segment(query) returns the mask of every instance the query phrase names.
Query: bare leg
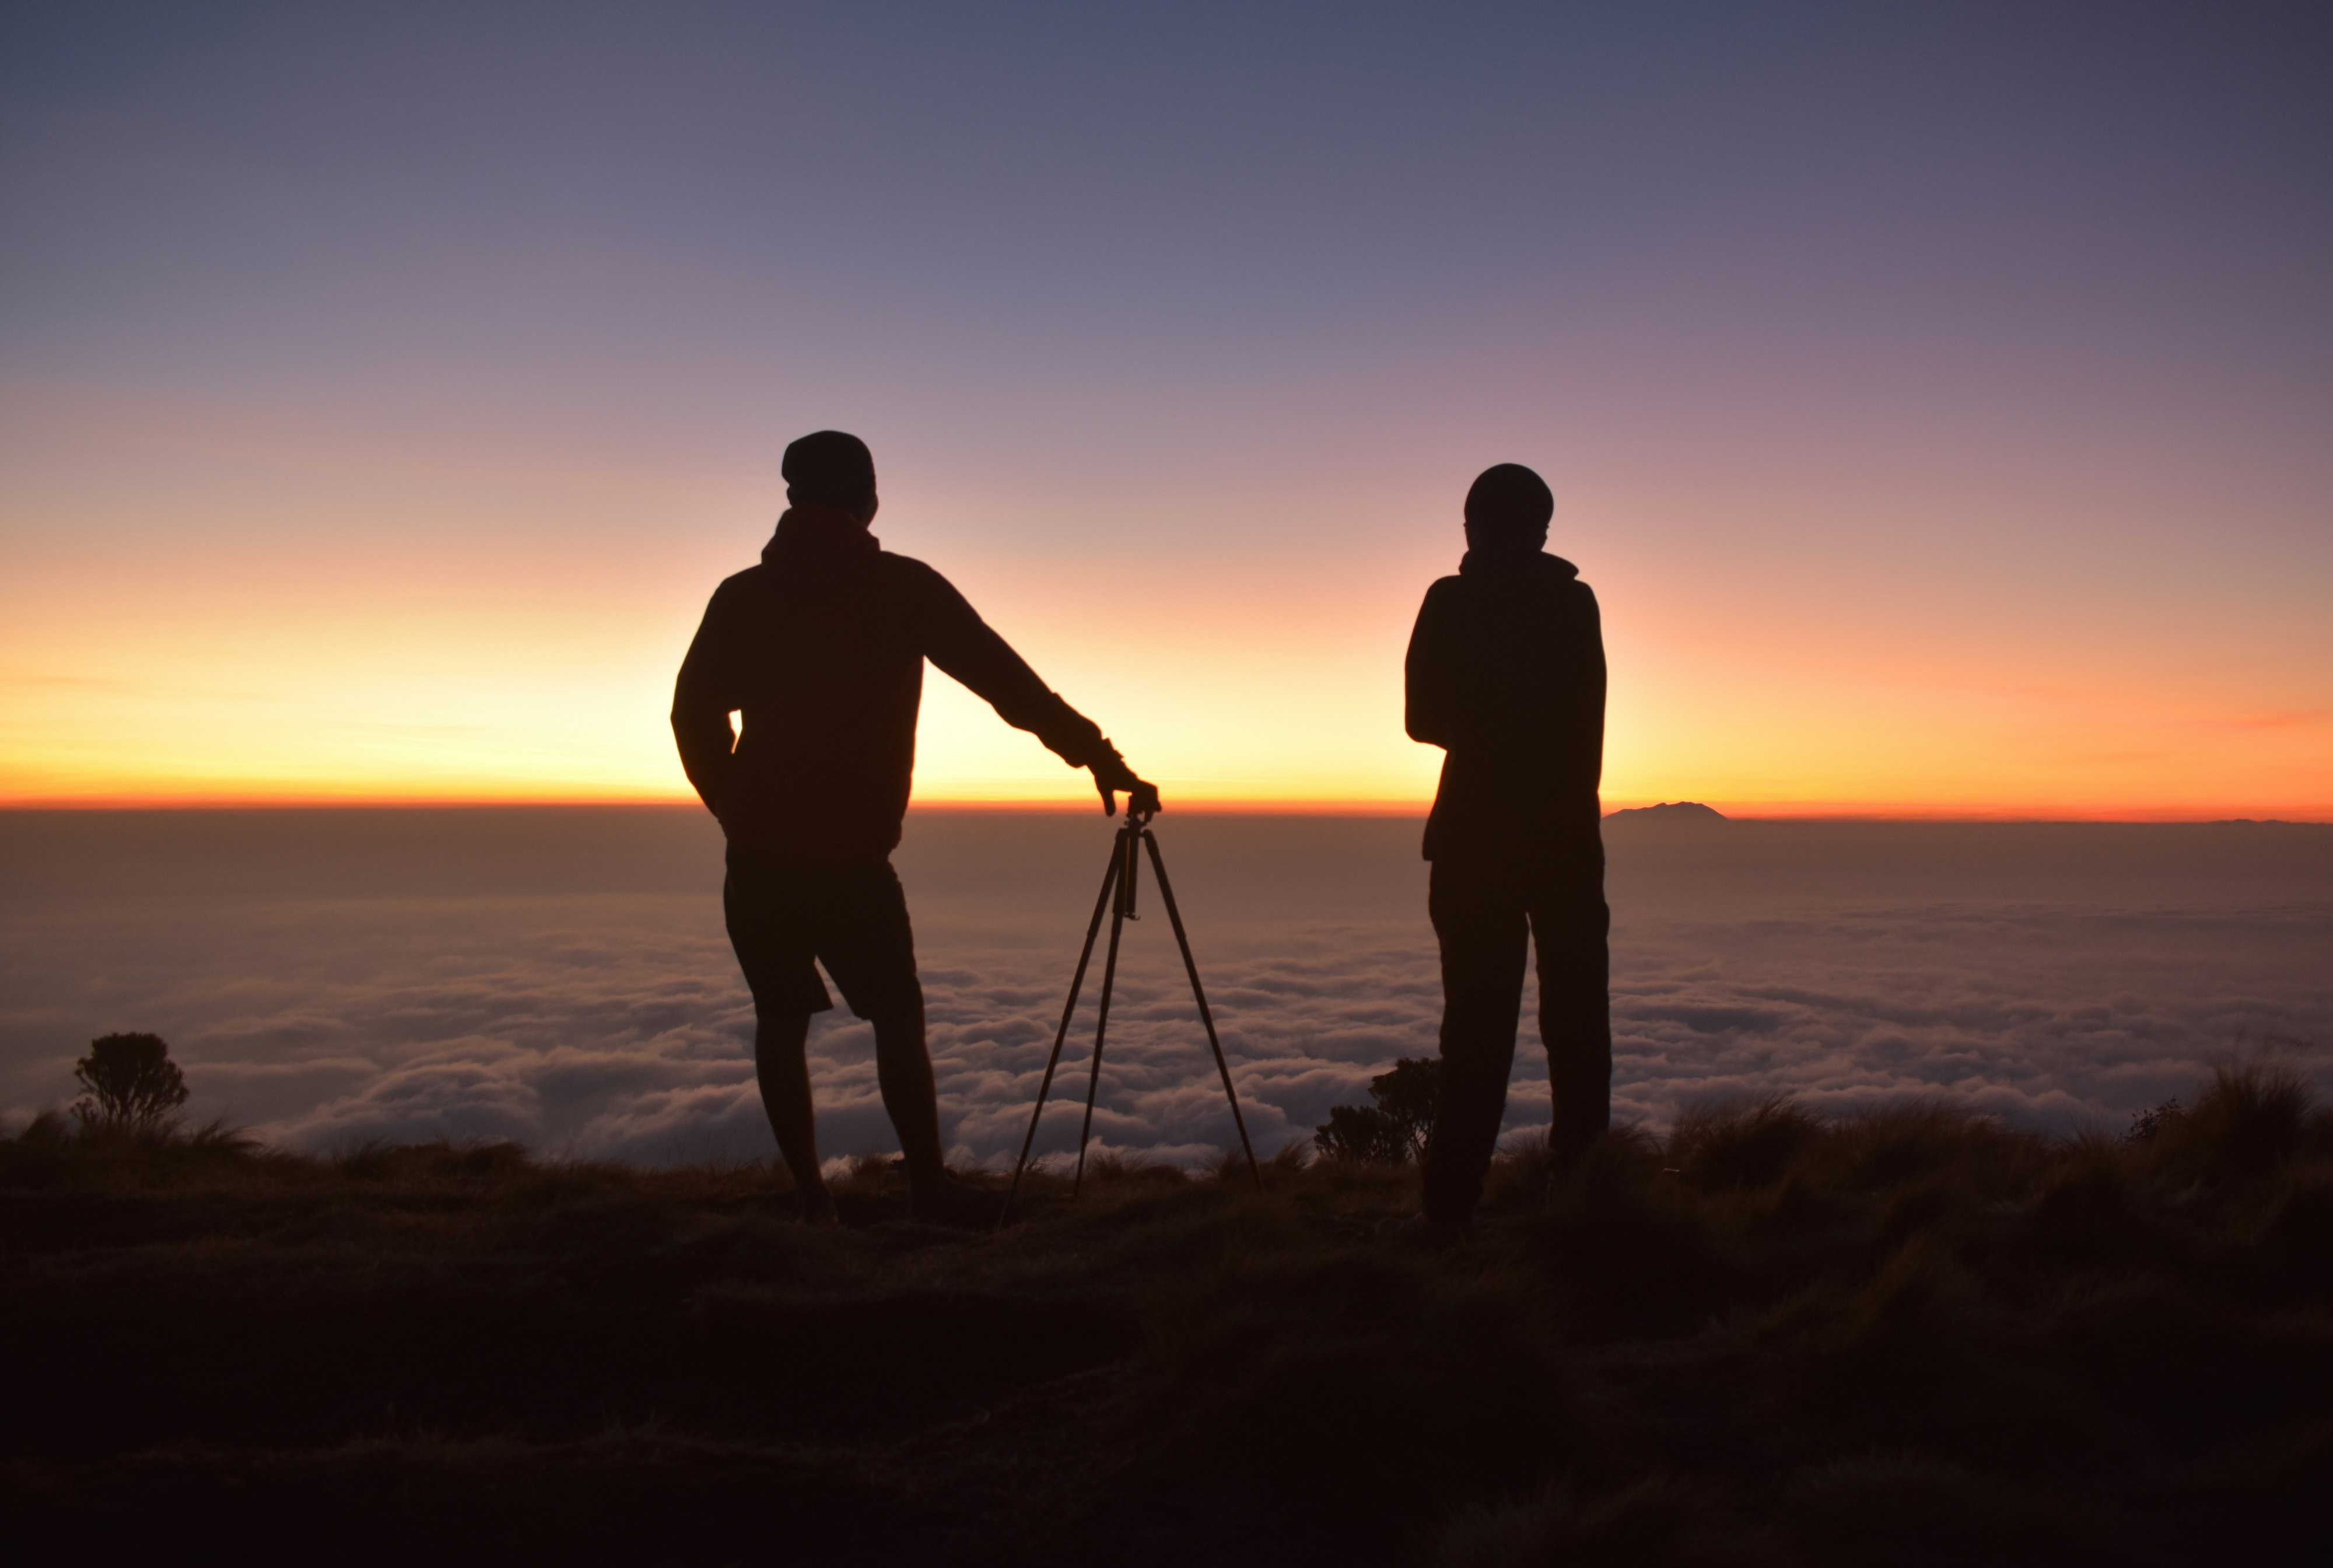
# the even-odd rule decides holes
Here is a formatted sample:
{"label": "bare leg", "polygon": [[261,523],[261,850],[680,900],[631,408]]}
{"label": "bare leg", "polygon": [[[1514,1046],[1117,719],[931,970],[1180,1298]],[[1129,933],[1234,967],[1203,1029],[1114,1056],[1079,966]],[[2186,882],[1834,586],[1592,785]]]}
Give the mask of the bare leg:
{"label": "bare leg", "polygon": [[946,1178],[939,1136],[936,1088],[926,1045],[925,1011],[919,998],[873,1018],[879,1088],[888,1115],[900,1140],[903,1157],[918,1209],[936,1202]]}
{"label": "bare leg", "polygon": [[812,1224],[832,1223],[835,1213],[821,1172],[805,1051],[810,1015],[806,1013],[757,1020],[755,1037],[755,1067],[766,1115],[801,1198],[802,1219]]}

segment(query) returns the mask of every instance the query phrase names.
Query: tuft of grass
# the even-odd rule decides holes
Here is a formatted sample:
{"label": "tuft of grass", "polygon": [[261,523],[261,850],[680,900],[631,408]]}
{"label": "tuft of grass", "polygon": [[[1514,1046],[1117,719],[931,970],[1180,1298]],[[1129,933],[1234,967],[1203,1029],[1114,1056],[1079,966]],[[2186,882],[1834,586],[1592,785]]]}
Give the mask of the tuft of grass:
{"label": "tuft of grass", "polygon": [[[1090,1157],[1086,1164],[1085,1181],[1091,1186],[1132,1185],[1174,1188],[1186,1184],[1192,1179],[1182,1168],[1162,1162],[1112,1151]],[[1238,1168],[1244,1174],[1243,1160]]]}
{"label": "tuft of grass", "polygon": [[1829,1166],[1825,1178],[1850,1190],[1872,1193],[1902,1187],[1915,1181],[1936,1181],[1965,1192],[2004,1193],[2025,1189],[2045,1163],[2040,1139],[2010,1130],[1993,1117],[1933,1099],[1875,1108],[1839,1121],[1814,1150]]}
{"label": "tuft of grass", "polygon": [[1667,1145],[1668,1164],[1692,1184],[1711,1189],[1763,1189],[1778,1183],[1806,1151],[1821,1141],[1825,1129],[1821,1119],[1784,1095],[1747,1102],[1723,1102],[1688,1110],[1679,1117]]}
{"label": "tuft of grass", "polygon": [[2290,1066],[2255,1062],[2216,1069],[2212,1081],[2187,1112],[2164,1121],[2145,1146],[2165,1164],[2193,1173],[2225,1179],[2261,1176],[2307,1154],[2333,1154],[2333,1141],[2309,1087]]}
{"label": "tuft of grass", "polygon": [[351,1181],[406,1184],[415,1182],[499,1183],[512,1176],[533,1171],[535,1164],[523,1146],[511,1142],[456,1143],[443,1140],[416,1144],[392,1144],[376,1138],[331,1156],[330,1165],[341,1177]]}

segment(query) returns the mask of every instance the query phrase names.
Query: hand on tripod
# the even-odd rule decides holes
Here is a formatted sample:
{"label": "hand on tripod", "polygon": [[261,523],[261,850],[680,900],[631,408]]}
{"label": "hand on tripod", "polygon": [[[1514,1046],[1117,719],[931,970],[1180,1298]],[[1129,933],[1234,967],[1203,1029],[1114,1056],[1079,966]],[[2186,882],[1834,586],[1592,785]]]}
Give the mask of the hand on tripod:
{"label": "hand on tripod", "polygon": [[1091,764],[1091,772],[1108,816],[1115,817],[1118,808],[1116,794],[1121,790],[1128,794],[1128,810],[1131,816],[1146,817],[1157,814],[1162,808],[1156,786],[1137,777],[1113,749],[1107,760]]}

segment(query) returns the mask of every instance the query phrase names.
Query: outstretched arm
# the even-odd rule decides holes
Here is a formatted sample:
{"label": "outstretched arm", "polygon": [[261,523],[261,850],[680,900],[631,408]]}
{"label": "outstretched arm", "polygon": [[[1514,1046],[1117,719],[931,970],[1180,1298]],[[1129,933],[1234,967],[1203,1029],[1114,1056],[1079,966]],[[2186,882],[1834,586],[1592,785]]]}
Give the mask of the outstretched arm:
{"label": "outstretched arm", "polygon": [[729,716],[736,708],[720,621],[721,600],[716,593],[685,657],[677,683],[670,721],[685,773],[709,810],[718,818],[734,761],[733,734]]}
{"label": "outstretched arm", "polygon": [[1128,811],[1145,815],[1161,809],[1156,787],[1136,776],[1093,722],[1084,717],[1042,683],[1036,674],[938,573],[930,572],[926,584],[925,654],[934,664],[987,701],[1008,723],[1032,732],[1070,766],[1090,770],[1107,814],[1116,815],[1118,791],[1128,794]]}

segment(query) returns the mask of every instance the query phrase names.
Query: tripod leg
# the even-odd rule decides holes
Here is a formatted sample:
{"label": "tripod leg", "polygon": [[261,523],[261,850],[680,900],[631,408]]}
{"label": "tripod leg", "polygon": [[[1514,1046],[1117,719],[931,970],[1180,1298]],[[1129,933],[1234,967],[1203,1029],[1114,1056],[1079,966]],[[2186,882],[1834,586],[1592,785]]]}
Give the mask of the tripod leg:
{"label": "tripod leg", "polygon": [[1122,859],[1115,846],[1089,926],[1061,1021],[1042,1077],[1031,1120],[997,1226],[1000,1231],[1007,1219],[1030,1153],[1042,1114],[1081,990],[1105,909],[1109,908],[1122,869]]}
{"label": "tripod leg", "polygon": [[1251,1171],[1260,1191],[1263,1187],[1260,1170],[1250,1142],[1210,1009],[1205,999],[1195,963],[1155,837],[1146,829],[1142,835],[1164,903],[1191,982],[1195,1001],[1219,1072]]}
{"label": "tripod leg", "polygon": [[1131,889],[1131,874],[1137,859],[1131,827],[1120,834],[1119,847],[1125,860],[1113,912],[1103,979],[1099,999],[1096,1039],[1090,1062],[1089,1088],[1072,1191],[1073,1199],[1081,1193],[1082,1174],[1098,1092],[1099,1077],[1114,984],[1114,973]]}

